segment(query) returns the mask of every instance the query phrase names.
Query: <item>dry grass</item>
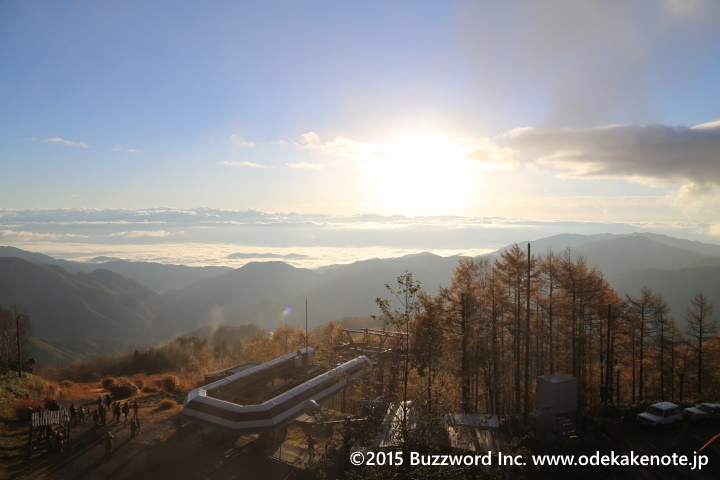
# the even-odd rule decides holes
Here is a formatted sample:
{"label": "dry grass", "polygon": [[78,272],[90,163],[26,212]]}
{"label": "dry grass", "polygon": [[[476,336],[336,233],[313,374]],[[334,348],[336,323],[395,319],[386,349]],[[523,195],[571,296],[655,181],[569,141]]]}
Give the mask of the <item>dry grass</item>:
{"label": "dry grass", "polygon": [[142,375],[134,375],[131,381],[142,391],[145,386],[147,381],[147,377],[148,376],[140,374]]}
{"label": "dry grass", "polygon": [[111,391],[115,386],[133,384],[139,390],[131,395],[135,395],[141,391],[144,393],[155,393],[159,391],[165,391],[169,393],[186,394],[192,390],[192,385],[190,380],[173,373],[149,375],[140,374],[130,377],[105,377],[100,383],[99,387],[106,391]]}
{"label": "dry grass", "polygon": [[152,377],[152,378],[159,389],[171,393],[180,393],[185,394],[192,390],[190,381],[175,374],[167,374],[163,376],[158,376],[161,378]]}
{"label": "dry grass", "polygon": [[158,409],[163,410],[168,410],[174,408],[178,405],[176,401],[172,399],[164,399],[158,404]]}
{"label": "dry grass", "polygon": [[60,388],[68,390],[73,388],[75,384],[75,383],[69,380],[62,380],[59,384]]}
{"label": "dry grass", "polygon": [[60,390],[59,386],[55,382],[50,382],[40,377],[29,374],[24,374],[21,378],[13,373],[9,373],[0,376],[0,417],[11,419],[16,419],[19,412],[22,417],[29,407],[37,408],[39,405],[43,405],[46,400],[50,399],[57,398]]}
{"label": "dry grass", "polygon": [[14,420],[21,421],[27,421],[30,419],[30,415],[31,409],[35,409],[39,406],[37,400],[18,398],[14,402],[12,407]]}
{"label": "dry grass", "polygon": [[60,382],[57,397],[68,398],[78,398],[92,395],[94,387],[94,385],[90,384],[75,383],[65,380]]}

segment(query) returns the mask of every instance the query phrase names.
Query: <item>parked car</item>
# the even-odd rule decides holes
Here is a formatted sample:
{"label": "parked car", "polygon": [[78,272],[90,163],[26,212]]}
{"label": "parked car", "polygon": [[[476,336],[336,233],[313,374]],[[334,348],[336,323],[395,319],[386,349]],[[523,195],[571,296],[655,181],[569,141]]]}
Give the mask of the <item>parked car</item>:
{"label": "parked car", "polygon": [[711,423],[720,422],[720,403],[702,403],[693,407],[685,408],[683,411],[683,415],[690,420],[706,424]]}
{"label": "parked car", "polygon": [[657,427],[656,426],[672,424],[681,421],[683,418],[681,407],[673,403],[667,402],[661,402],[649,406],[646,411],[637,415],[637,420],[640,425]]}

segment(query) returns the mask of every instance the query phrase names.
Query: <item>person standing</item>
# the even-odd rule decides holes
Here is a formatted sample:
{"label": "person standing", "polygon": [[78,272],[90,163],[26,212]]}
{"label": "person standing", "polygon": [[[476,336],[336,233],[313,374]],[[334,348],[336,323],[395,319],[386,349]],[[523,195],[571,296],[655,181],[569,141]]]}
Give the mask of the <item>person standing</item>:
{"label": "person standing", "polygon": [[77,412],[77,410],[73,402],[69,408],[70,417],[70,419],[76,427],[78,425]]}
{"label": "person standing", "polygon": [[309,460],[308,463],[312,462],[314,458],[314,451],[315,443],[316,443],[314,438],[312,435],[308,434],[307,439],[307,448],[309,456]]}
{"label": "person standing", "polygon": [[65,444],[64,437],[62,433],[63,432],[58,432],[56,438],[55,443],[56,441],[56,447],[59,451],[61,454],[64,450],[64,442]]}
{"label": "person standing", "polygon": [[108,458],[112,458],[113,450],[113,441],[114,437],[110,431],[108,431],[107,434],[105,441],[105,457]]}

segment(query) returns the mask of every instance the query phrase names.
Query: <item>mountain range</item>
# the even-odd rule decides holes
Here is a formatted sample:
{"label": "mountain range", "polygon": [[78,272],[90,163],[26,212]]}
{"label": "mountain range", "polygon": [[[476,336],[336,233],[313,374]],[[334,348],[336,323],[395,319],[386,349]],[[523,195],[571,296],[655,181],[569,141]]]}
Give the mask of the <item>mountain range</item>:
{"label": "mountain range", "polygon": [[[66,363],[98,353],[112,353],[119,349],[144,347],[209,326],[257,324],[271,331],[281,325],[304,326],[307,319],[309,328],[350,317],[366,317],[379,313],[374,299],[391,296],[384,285],[394,285],[396,277],[408,271],[431,293],[448,284],[460,257],[442,257],[427,253],[388,259],[374,259],[313,270],[294,267],[280,261],[254,262],[237,269],[222,267],[193,267],[111,259],[100,263],[71,262],[11,247],[0,247],[0,304],[7,308],[18,305],[30,316],[34,327],[33,352],[37,359],[47,363]],[[646,233],[627,234],[559,235],[531,242],[532,254],[543,255],[549,248],[558,253],[568,247],[573,255],[583,255],[590,266],[596,265],[619,294],[637,295],[644,285],[662,294],[681,325],[692,296],[701,291],[720,308],[720,246]]]}

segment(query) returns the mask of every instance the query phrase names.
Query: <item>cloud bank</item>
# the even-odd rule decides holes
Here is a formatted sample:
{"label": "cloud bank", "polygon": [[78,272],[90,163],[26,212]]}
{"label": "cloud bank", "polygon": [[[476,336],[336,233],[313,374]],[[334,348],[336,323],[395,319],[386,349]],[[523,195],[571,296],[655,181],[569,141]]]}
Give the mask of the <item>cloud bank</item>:
{"label": "cloud bank", "polygon": [[617,125],[580,129],[539,129],[530,127],[515,129],[504,135],[503,139],[520,152],[525,161],[533,162],[563,171],[562,176],[569,178],[620,178],[650,185],[680,185],[685,193],[691,195],[706,194],[720,186],[720,120],[690,127],[654,124],[650,125]]}

